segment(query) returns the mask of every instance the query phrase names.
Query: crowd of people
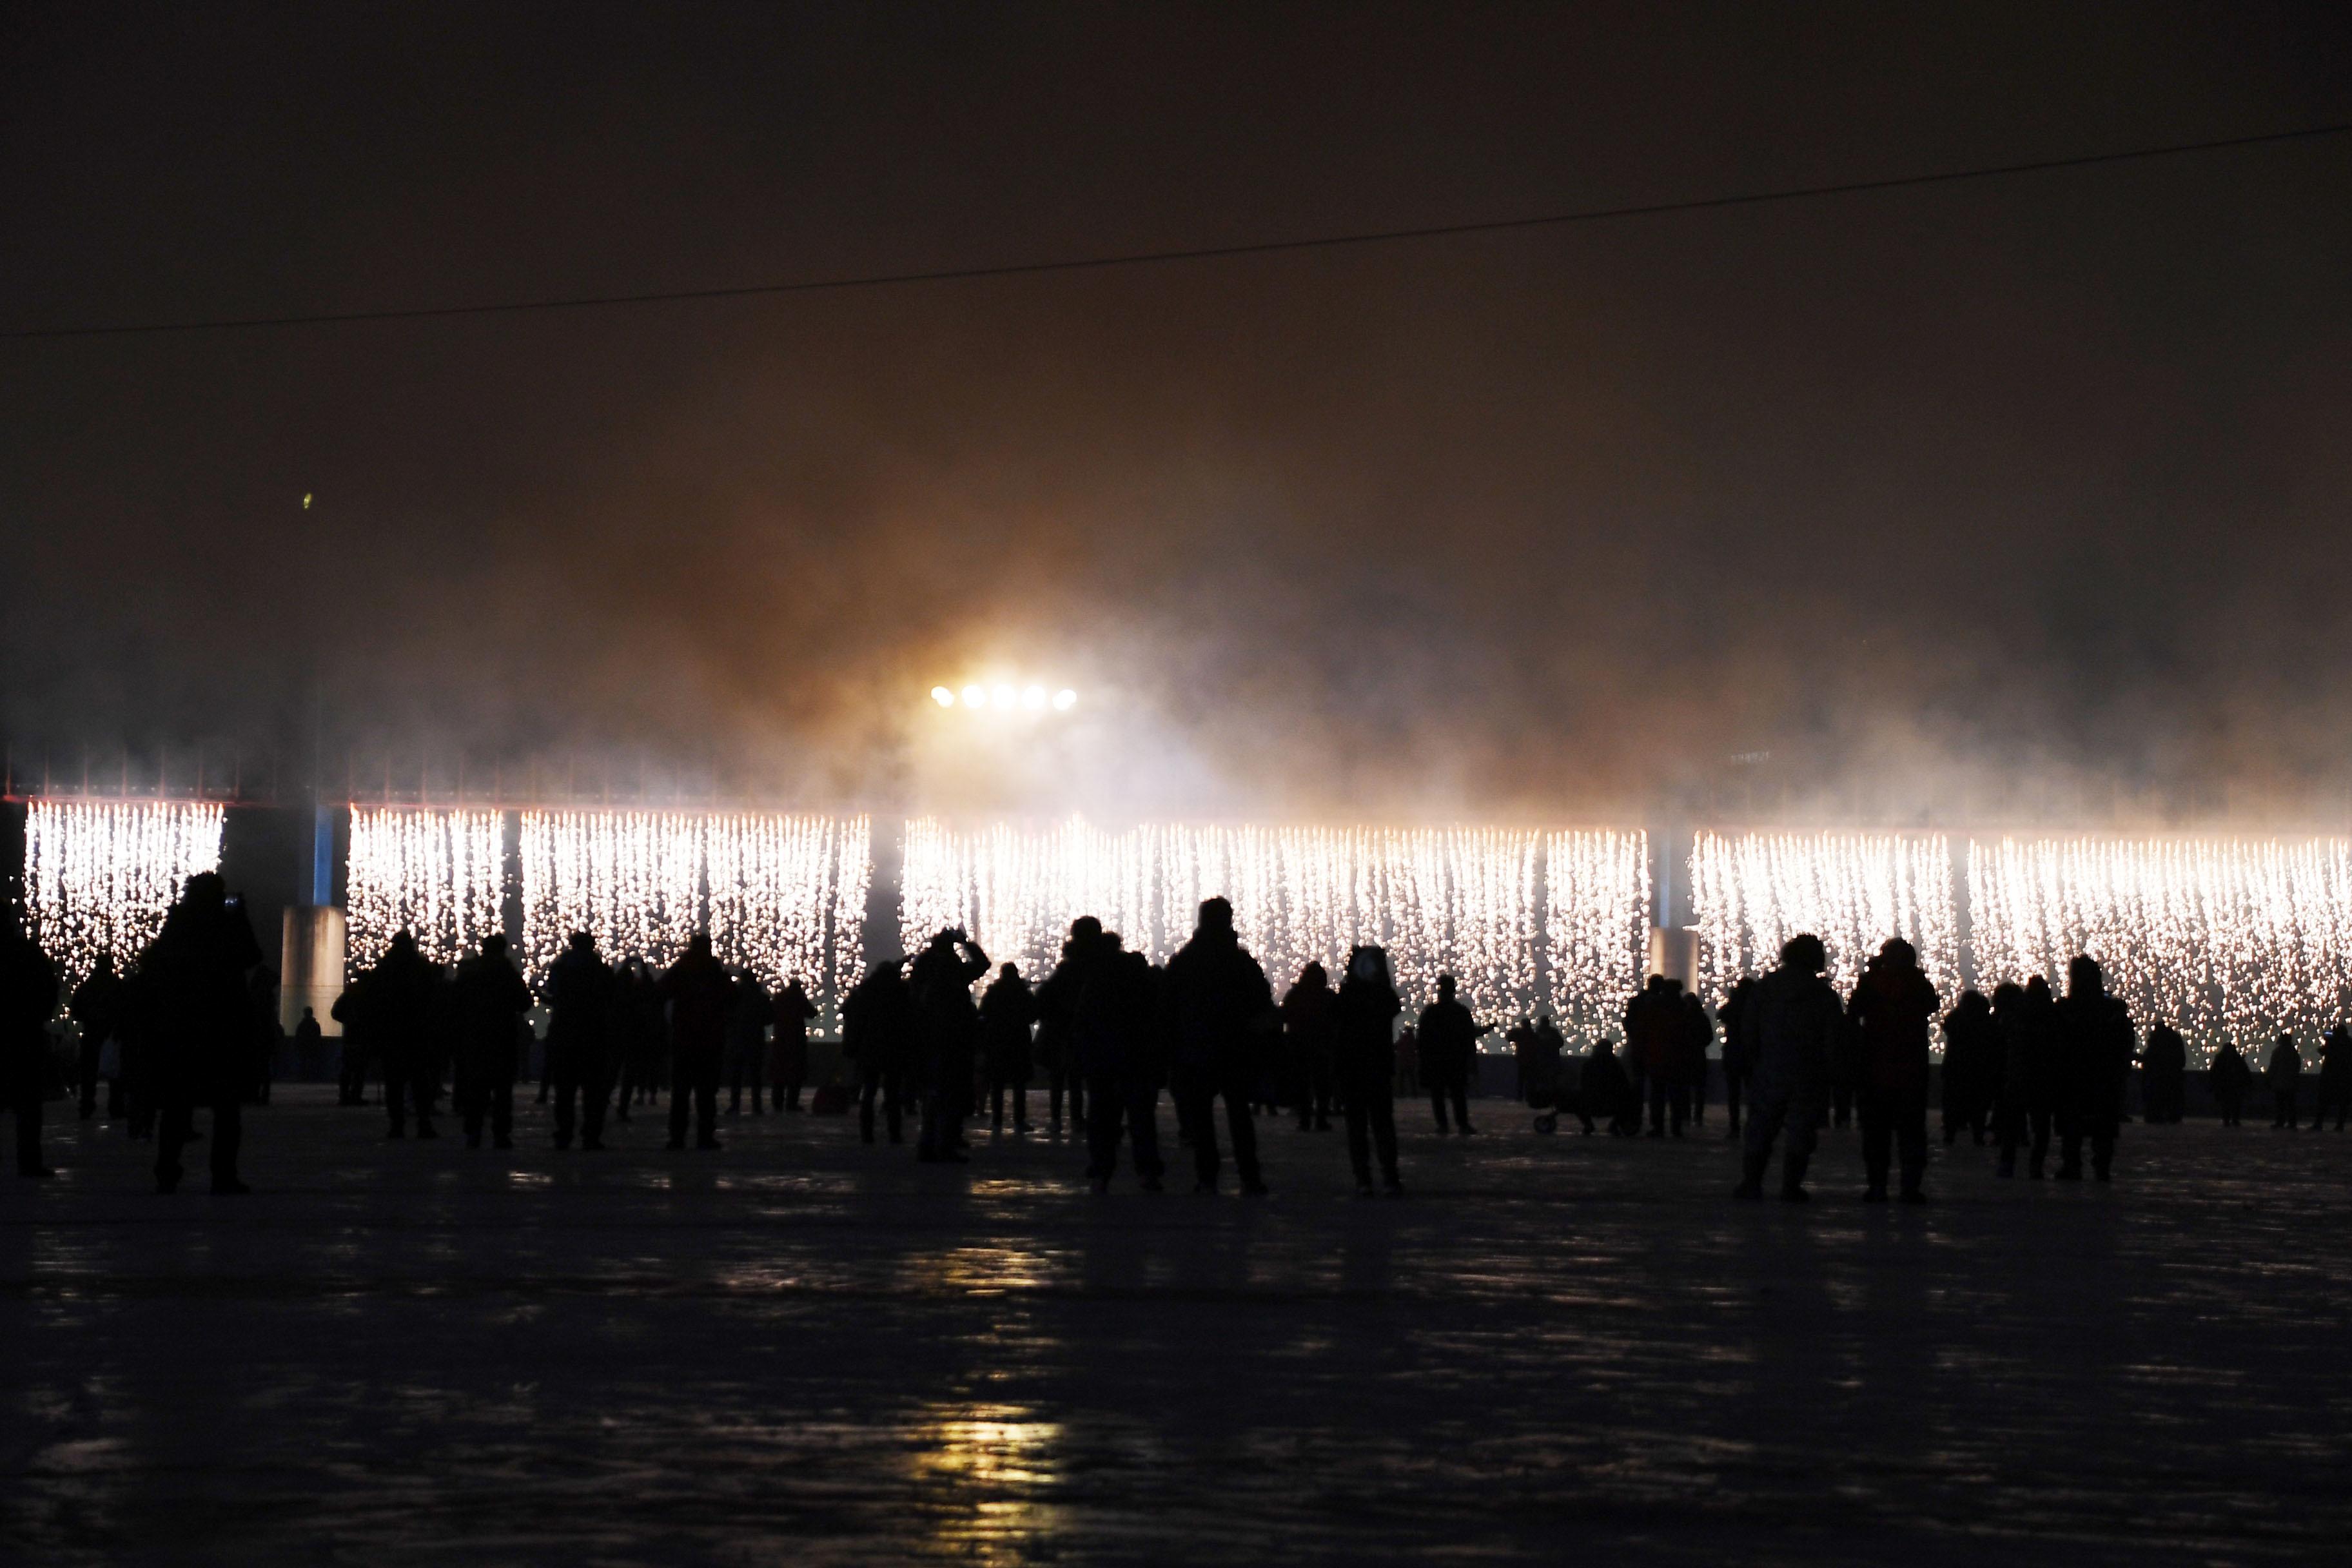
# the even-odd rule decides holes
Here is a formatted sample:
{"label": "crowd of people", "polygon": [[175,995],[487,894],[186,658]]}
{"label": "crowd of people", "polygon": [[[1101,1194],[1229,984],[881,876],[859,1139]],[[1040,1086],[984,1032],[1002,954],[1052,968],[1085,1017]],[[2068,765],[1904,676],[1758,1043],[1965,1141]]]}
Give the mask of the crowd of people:
{"label": "crowd of people", "polygon": [[[922,1162],[966,1162],[975,1125],[1028,1134],[1032,1088],[1044,1089],[1047,1134],[1083,1136],[1094,1190],[1107,1191],[1124,1160],[1146,1191],[1163,1185],[1158,1107],[1165,1092],[1199,1192],[1217,1191],[1228,1150],[1241,1192],[1266,1192],[1256,1123],[1268,1111],[1315,1131],[1340,1127],[1359,1194],[1402,1193],[1394,1105],[1400,1092],[1427,1094],[1436,1131],[1467,1136],[1482,1024],[1442,974],[1433,1002],[1410,1019],[1381,947],[1355,946],[1336,982],[1314,962],[1280,994],[1236,934],[1227,900],[1207,900],[1188,942],[1160,966],[1087,916],[1074,922],[1053,970],[1034,985],[951,928],[914,954],[874,966],[842,1001],[843,1071],[811,1092],[808,1110],[853,1113],[865,1142],[913,1141]],[[2138,1032],[2090,956],[2073,960],[2063,997],[2042,978],[1961,994],[1948,1012],[1907,942],[1889,939],[1844,996],[1829,984],[1822,942],[1803,934],[1786,942],[1772,972],[1736,982],[1713,1010],[1666,975],[1652,975],[1623,1009],[1622,1045],[1604,1035],[1579,1058],[1548,1015],[1505,1030],[1523,1100],[1546,1134],[1572,1115],[1587,1133],[1677,1138],[1704,1126],[1711,1072],[1720,1072],[1729,1136],[1743,1145],[1738,1196],[1759,1198],[1777,1151],[1783,1198],[1801,1201],[1820,1129],[1860,1121],[1866,1199],[1925,1202],[1934,1026],[1942,1024],[1941,1131],[1999,1146],[1999,1175],[2046,1176],[2109,1179],[2134,1068],[2148,1122],[2179,1121],[2186,1107],[2187,1042],[2166,1022]],[[588,932],[575,932],[534,992],[497,934],[452,968],[435,963],[404,931],[332,1005],[342,1031],[340,1098],[361,1106],[374,1075],[392,1138],[434,1138],[445,1088],[469,1146],[512,1147],[515,1096],[535,1047],[557,1149],[601,1150],[610,1123],[667,1100],[668,1148],[717,1150],[720,1089],[730,1113],[803,1110],[817,1006],[796,980],[776,990],[719,960],[704,932],[667,968],[606,957]],[[267,970],[240,903],[208,872],[193,878],[135,966],[122,974],[104,957],[67,998],[47,955],[12,921],[0,931],[0,1084],[16,1112],[19,1171],[42,1175],[41,1118],[57,1058],[45,1045],[61,1010],[74,1024],[81,1115],[93,1114],[100,1080],[132,1137],[155,1141],[158,1189],[176,1190],[185,1145],[208,1135],[214,1191],[237,1194],[242,1106],[255,1096],[276,1024]],[[2319,1042],[2313,1127],[2352,1112],[2352,1035],[2340,1024]],[[2299,1126],[2304,1058],[2292,1036],[2280,1036],[2262,1072],[2281,1129]],[[2256,1074],[2234,1046],[2215,1055],[2208,1080],[2224,1124],[2237,1125]],[[295,1044],[315,1049],[320,1025],[306,1010]]]}

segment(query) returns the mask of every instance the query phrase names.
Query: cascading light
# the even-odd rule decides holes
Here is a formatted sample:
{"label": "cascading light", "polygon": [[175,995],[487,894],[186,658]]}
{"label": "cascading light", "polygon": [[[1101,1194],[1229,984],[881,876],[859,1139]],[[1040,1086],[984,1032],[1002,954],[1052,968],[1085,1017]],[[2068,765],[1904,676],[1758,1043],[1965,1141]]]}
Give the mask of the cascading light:
{"label": "cascading light", "polygon": [[575,931],[588,931],[610,963],[639,958],[665,966],[683,951],[702,921],[703,818],[688,814],[632,811],[562,810],[524,812],[520,834],[524,920],[522,947],[527,969],[534,980],[543,975]]}
{"label": "cascading light", "polygon": [[1831,981],[1843,995],[1851,991],[1868,959],[1888,937],[1902,936],[1916,948],[1922,968],[1948,1006],[1957,996],[1960,974],[1958,913],[1948,842],[1943,836],[1842,832],[1700,834],[1694,838],[1689,865],[1690,886],[1700,942],[1701,993],[1711,1006],[1741,976],[1772,969],[1783,941],[1807,931],[1821,937],[1829,952]]}
{"label": "cascading light", "polygon": [[[1071,919],[1090,912],[1156,961],[1163,961],[1191,935],[1199,902],[1221,895],[1233,903],[1236,927],[1280,992],[1313,960],[1337,977],[1351,944],[1378,942],[1388,949],[1402,992],[1416,1005],[1433,994],[1437,973],[1454,973],[1466,1001],[1483,1016],[1499,1018],[1576,1000],[1570,1021],[1599,1016],[1601,995],[1622,996],[1638,978],[1646,881],[1644,841],[1640,834],[1542,834],[1515,829],[1390,829],[1147,825],[1114,834],[1076,819],[1040,829],[1002,824],[964,831],[927,817],[908,824],[903,875],[902,940],[912,952],[942,927],[961,925],[993,957],[1035,979],[1052,967]],[[1546,954],[1546,920],[1556,905],[1579,922],[1574,941]],[[1574,891],[1542,892],[1547,856],[1564,868]]]}
{"label": "cascading light", "polygon": [[119,968],[131,966],[157,931],[188,876],[219,868],[225,813],[218,804],[58,802],[34,801],[27,810],[24,887],[28,929],[58,968],[68,988],[85,977],[101,953],[110,954]]}
{"label": "cascading light", "polygon": [[2352,840],[2129,839],[2072,837],[1972,840],[1967,856],[1974,953],[1984,985],[2042,974],[2063,988],[2066,963],[2078,952],[2099,959],[2110,989],[2126,1001],[2141,1028],[2168,1018],[2204,1054],[2229,1039],[2246,1048],[2263,1048],[2278,1031],[2296,1033],[2305,1048],[2352,1009]]}
{"label": "cascading light", "polygon": [[346,898],[346,971],[354,974],[376,963],[398,931],[411,931],[425,955],[437,963],[451,963],[478,949],[483,938],[503,930],[504,869],[501,814],[492,811],[353,807],[351,813]]}

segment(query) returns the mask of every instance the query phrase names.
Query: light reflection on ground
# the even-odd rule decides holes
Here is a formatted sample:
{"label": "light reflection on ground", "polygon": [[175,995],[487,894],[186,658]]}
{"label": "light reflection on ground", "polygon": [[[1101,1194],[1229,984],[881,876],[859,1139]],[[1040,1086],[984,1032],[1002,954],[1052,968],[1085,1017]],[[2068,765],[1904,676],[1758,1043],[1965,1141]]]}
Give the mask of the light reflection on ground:
{"label": "light reflection on ground", "polygon": [[1727,1202],[1733,1164],[1720,1142],[1538,1139],[1498,1110],[1481,1140],[1439,1142],[1408,1109],[1407,1202],[1353,1202],[1338,1139],[1263,1123],[1274,1199],[1087,1196],[1076,1149],[1043,1139],[982,1146],[968,1173],[859,1146],[847,1123],[795,1117],[730,1124],[724,1155],[666,1154],[655,1124],[618,1129],[606,1158],[551,1152],[539,1110],[522,1111],[516,1155],[379,1140],[376,1120],[296,1091],[251,1119],[251,1200],[147,1195],[135,1151],[101,1128],[69,1128],[55,1142],[68,1182],[0,1189],[0,1558],[30,1563],[488,1562],[1376,1561],[1424,1553],[1546,1562],[1585,1553],[1680,1561],[1971,1563],[2119,1557],[2171,1563],[2312,1558],[2352,1540],[2346,1211],[2352,1140],[2192,1126],[2126,1131],[2126,1182],[2113,1190],[1994,1181],[1979,1151],[1938,1152],[1936,1206],[1914,1213],[1857,1205],[1852,1134],[1830,1134],[1810,1210]]}

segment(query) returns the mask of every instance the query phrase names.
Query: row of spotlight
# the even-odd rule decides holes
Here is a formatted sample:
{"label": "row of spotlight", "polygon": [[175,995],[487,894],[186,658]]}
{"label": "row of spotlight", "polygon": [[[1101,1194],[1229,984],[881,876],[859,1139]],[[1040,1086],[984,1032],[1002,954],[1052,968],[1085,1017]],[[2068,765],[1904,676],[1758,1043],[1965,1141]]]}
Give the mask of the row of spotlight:
{"label": "row of spotlight", "polygon": [[960,691],[942,685],[931,689],[930,699],[942,709],[992,710],[1009,712],[1016,710],[1067,712],[1076,707],[1077,696],[1074,689],[1064,689],[1049,693],[1046,688],[1034,684],[1018,688],[1009,685],[984,686],[976,684],[964,686]]}

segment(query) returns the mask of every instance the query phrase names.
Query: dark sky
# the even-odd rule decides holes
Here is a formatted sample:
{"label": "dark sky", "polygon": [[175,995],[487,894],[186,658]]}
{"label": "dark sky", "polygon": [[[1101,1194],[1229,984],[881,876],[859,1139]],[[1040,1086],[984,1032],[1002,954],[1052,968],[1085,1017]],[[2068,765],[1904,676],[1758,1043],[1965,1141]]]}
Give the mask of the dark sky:
{"label": "dark sky", "polygon": [[[1034,673],[1086,691],[1085,718],[1021,765],[978,758],[991,796],[1141,810],[1597,815],[1685,789],[1758,751],[1798,794],[1866,785],[1883,804],[2084,779],[2209,814],[2343,802],[2352,702],[2352,136],[1959,184],[1356,249],[797,297],[425,321],[0,342],[0,723],[23,744],[284,733],[315,673],[341,732],[509,757],[573,748],[704,759],[811,799],[946,798],[958,756],[920,694],[975,672]],[[8,6],[0,20],[0,329],[422,306],[738,285],[1445,224],[2052,158],[2352,121],[2352,7],[2281,5],[800,6],[796,5]]]}

